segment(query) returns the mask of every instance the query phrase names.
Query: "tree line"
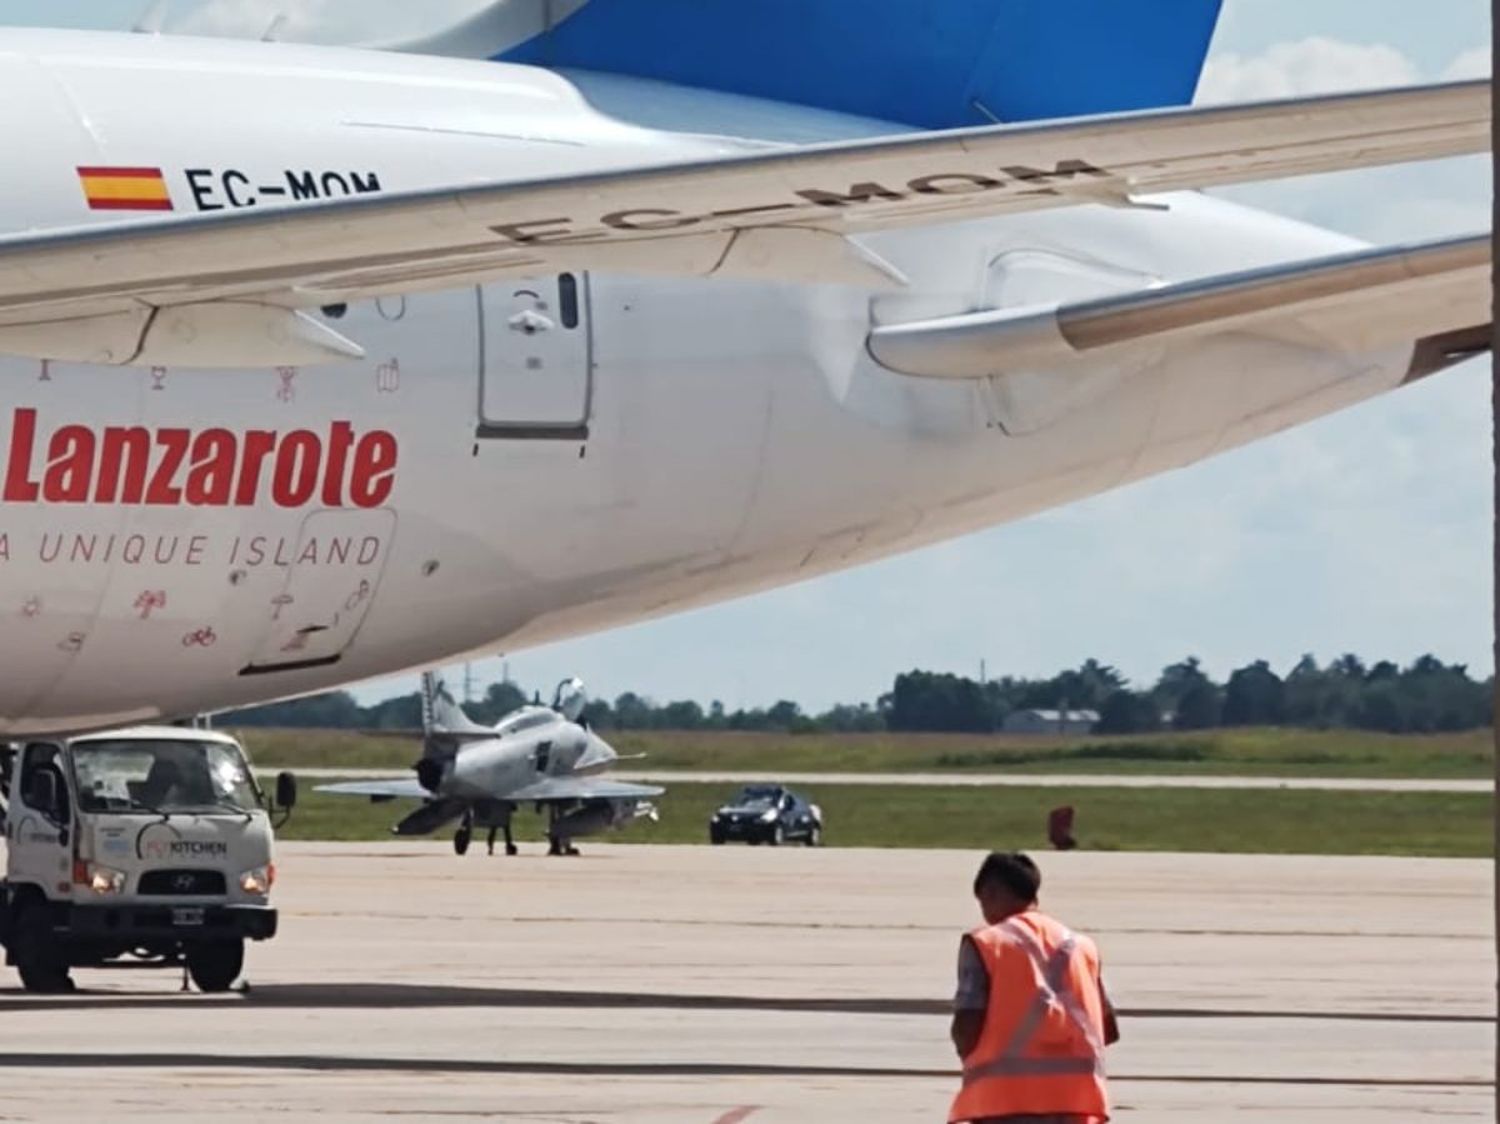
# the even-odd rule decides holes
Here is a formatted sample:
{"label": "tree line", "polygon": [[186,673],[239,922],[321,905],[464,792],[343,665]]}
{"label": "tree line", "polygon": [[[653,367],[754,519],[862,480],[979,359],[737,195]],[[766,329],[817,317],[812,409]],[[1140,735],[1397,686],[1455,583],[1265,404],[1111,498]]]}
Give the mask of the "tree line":
{"label": "tree line", "polygon": [[[1324,666],[1308,654],[1282,677],[1263,659],[1234,670],[1223,683],[1213,680],[1195,657],[1167,666],[1151,686],[1135,687],[1113,667],[1093,660],[1043,680],[1009,676],[982,681],[954,674],[915,670],[898,676],[891,691],[872,703],[845,704],[811,715],[788,699],[766,708],[728,710],[720,701],[705,707],[691,700],[659,703],[634,692],[589,702],[584,719],[597,730],[761,731],[790,733],[845,732],[943,732],[990,733],[1003,730],[1010,714],[1033,709],[1097,712],[1096,734],[1120,734],[1251,726],[1360,729],[1392,733],[1435,733],[1488,727],[1493,721],[1493,677],[1478,682],[1465,667],[1425,655],[1404,668],[1387,660],[1368,665],[1355,655],[1344,655]],[[343,691],[223,715],[220,722],[229,726],[409,730],[421,726],[421,700],[416,693],[365,706]],[[491,724],[521,705],[545,700],[512,682],[500,682],[465,706],[474,720]]]}

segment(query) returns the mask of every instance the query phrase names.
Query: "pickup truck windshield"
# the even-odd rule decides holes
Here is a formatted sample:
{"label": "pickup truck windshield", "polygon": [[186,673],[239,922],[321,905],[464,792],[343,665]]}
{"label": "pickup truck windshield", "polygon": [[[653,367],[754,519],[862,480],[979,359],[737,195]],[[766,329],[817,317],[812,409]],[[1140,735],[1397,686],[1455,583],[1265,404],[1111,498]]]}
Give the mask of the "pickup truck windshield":
{"label": "pickup truck windshield", "polygon": [[244,758],[236,747],[223,743],[174,740],[121,740],[84,743],[73,747],[73,763],[78,785],[79,806],[85,812],[211,813],[217,811],[254,812],[259,804]]}

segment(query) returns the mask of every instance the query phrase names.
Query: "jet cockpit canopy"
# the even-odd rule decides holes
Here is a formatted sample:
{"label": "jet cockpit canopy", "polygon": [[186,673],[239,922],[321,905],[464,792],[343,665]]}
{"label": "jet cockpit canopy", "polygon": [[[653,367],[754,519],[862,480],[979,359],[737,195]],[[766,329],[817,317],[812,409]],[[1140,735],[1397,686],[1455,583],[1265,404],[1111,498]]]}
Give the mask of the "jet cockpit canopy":
{"label": "jet cockpit canopy", "polygon": [[572,677],[559,684],[554,697],[553,708],[570,722],[577,722],[582,715],[588,701],[585,685],[579,678]]}

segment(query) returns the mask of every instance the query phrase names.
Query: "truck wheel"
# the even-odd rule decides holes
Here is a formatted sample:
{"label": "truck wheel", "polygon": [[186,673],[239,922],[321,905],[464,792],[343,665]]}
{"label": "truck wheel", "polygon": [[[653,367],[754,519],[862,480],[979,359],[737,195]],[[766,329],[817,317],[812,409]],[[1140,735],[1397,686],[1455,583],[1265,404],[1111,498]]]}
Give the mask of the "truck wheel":
{"label": "truck wheel", "polygon": [[32,993],[53,994],[70,992],[75,989],[61,946],[52,930],[46,907],[33,903],[22,907],[11,933],[12,955],[24,988]]}
{"label": "truck wheel", "polygon": [[240,940],[227,940],[190,946],[186,949],[185,958],[190,976],[200,991],[208,994],[221,993],[229,990],[242,971],[244,958],[244,942]]}
{"label": "truck wheel", "polygon": [[809,830],[806,840],[806,846],[812,848],[819,847],[822,842],[822,828],[820,824],[814,824]]}
{"label": "truck wheel", "polygon": [[768,841],[771,846],[778,847],[782,845],[785,841],[785,831],[782,824],[778,822],[775,826],[771,835]]}
{"label": "truck wheel", "polygon": [[720,846],[724,844],[725,840],[723,834],[717,831],[710,831],[710,841],[712,846]]}

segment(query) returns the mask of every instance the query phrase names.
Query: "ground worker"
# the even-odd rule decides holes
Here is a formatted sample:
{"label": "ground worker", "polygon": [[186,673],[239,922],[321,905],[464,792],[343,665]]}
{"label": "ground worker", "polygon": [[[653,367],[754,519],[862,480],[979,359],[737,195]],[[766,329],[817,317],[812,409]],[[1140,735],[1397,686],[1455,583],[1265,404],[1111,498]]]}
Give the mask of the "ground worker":
{"label": "ground worker", "polygon": [[963,1065],[963,1083],[950,1111],[949,1124],[1102,1124],[1110,1115],[1103,1065],[1104,1047],[1119,1040],[1115,1014],[1104,989],[1095,943],[1039,911],[1037,904],[1041,875],[1033,860],[1021,853],[996,853],[984,859],[972,887],[986,924],[966,935],[961,943],[952,1040]]}

